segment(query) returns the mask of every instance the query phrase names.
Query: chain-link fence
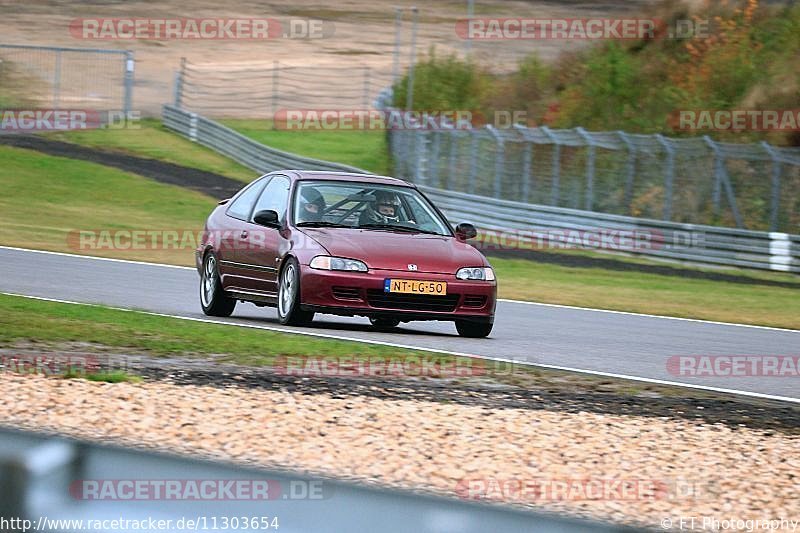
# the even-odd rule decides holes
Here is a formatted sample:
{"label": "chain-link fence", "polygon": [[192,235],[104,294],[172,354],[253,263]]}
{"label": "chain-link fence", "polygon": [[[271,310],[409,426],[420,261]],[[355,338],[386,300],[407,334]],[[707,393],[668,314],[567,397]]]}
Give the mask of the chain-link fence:
{"label": "chain-link fence", "polygon": [[278,61],[256,64],[195,64],[184,60],[176,74],[173,102],[175,106],[194,111],[213,118],[235,118],[272,119],[280,110],[337,110],[370,109],[381,90],[392,84],[392,72],[367,66],[326,66],[322,65],[302,66],[281,65]]}
{"label": "chain-link fence", "polygon": [[389,140],[395,175],[424,185],[520,202],[671,221],[793,233],[800,234],[800,148],[777,148],[766,143],[754,144],[718,143],[706,137],[680,139],[620,132],[587,132],[582,129],[554,130],[546,127],[498,129],[490,127],[480,129],[462,130],[445,128],[433,130],[407,128],[390,130]]}
{"label": "chain-link fence", "polygon": [[77,108],[104,111],[114,110],[129,113],[132,106],[134,74],[134,59],[132,51],[0,44],[0,106],[7,108],[29,106],[55,108]]}

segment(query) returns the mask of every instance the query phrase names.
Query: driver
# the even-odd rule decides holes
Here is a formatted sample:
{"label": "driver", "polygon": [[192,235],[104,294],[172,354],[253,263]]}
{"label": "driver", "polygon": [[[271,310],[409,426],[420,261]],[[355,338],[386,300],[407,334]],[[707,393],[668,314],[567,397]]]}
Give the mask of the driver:
{"label": "driver", "polygon": [[359,220],[359,225],[370,224],[394,224],[400,221],[399,215],[401,202],[397,194],[386,190],[378,190],[374,192],[375,201],[368,203],[360,215]]}
{"label": "driver", "polygon": [[315,188],[309,187],[304,187],[301,193],[301,204],[298,216],[299,221],[310,222],[316,222],[321,221],[326,204],[322,195]]}

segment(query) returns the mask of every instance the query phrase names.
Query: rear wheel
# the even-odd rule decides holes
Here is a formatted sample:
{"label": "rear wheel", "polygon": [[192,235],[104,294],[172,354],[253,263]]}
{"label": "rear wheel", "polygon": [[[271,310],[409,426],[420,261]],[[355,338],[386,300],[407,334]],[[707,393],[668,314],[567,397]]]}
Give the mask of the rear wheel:
{"label": "rear wheel", "polygon": [[373,317],[369,319],[373,327],[380,330],[387,330],[392,329],[398,326],[400,322],[398,319],[378,317]]}
{"label": "rear wheel", "polygon": [[312,322],[314,316],[314,312],[304,311],[300,309],[300,270],[299,265],[294,258],[289,258],[281,272],[278,283],[278,316],[281,324],[299,326],[306,325]]}
{"label": "rear wheel", "polygon": [[491,332],[493,327],[493,323],[485,323],[462,320],[456,320],[455,323],[456,328],[460,336],[471,338],[480,338],[487,337]]}
{"label": "rear wheel", "polygon": [[226,317],[231,315],[236,305],[236,300],[225,295],[221,282],[218,270],[218,262],[216,257],[212,251],[205,256],[201,273],[200,292],[200,296],[201,304],[204,314],[211,316]]}

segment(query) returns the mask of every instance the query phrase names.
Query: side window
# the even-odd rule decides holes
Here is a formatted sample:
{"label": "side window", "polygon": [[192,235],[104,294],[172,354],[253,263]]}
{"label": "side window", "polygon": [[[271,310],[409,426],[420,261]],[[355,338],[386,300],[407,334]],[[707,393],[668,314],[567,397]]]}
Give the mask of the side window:
{"label": "side window", "polygon": [[230,216],[238,219],[247,221],[252,211],[253,205],[267,180],[259,180],[249,186],[231,203],[226,212]]}
{"label": "side window", "polygon": [[265,188],[256,204],[253,214],[263,210],[273,210],[277,212],[282,221],[286,212],[288,202],[290,182],[287,178],[280,176],[275,176]]}

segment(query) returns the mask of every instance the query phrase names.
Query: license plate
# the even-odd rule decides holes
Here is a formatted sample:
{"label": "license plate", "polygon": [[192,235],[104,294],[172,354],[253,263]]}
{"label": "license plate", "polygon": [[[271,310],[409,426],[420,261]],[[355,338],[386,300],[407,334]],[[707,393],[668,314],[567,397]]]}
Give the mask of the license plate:
{"label": "license plate", "polygon": [[389,293],[396,293],[419,294],[443,296],[447,294],[447,283],[439,281],[409,280],[399,279],[385,279],[384,292]]}

